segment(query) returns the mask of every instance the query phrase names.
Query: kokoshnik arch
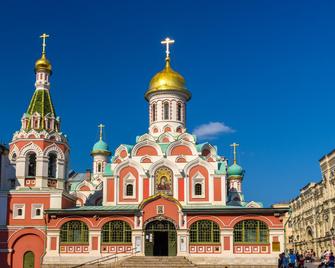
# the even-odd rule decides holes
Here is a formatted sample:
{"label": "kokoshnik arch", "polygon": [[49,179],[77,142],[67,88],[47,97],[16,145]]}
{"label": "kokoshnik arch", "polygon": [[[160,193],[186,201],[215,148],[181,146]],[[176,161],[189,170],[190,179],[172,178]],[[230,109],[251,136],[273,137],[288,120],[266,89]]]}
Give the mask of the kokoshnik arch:
{"label": "kokoshnik arch", "polygon": [[35,62],[35,91],[28,108],[21,118],[21,128],[14,133],[9,149],[7,171],[8,176],[1,182],[1,213],[7,217],[1,217],[0,243],[1,267],[21,267],[26,264],[35,267],[50,264],[76,264],[116,253],[127,254],[134,248],[142,255],[167,256],[179,255],[188,257],[195,261],[207,259],[216,263],[248,263],[251,255],[255,264],[274,264],[279,251],[284,250],[284,232],[281,217],[286,210],[271,208],[263,208],[261,203],[245,201],[242,191],[244,169],[236,163],[236,149],[238,145],[234,143],[234,162],[229,166],[227,158],[217,155],[217,147],[207,142],[198,144],[197,137],[186,131],[186,106],[191,97],[191,92],[187,89],[183,76],[171,68],[170,45],[175,42],[168,38],[162,42],[166,47],[165,65],[163,70],[154,75],[144,96],[149,106],[149,132],[137,137],[134,144],[122,144],[112,153],[103,138],[103,124],[99,125],[101,138],[92,148],[93,172],[80,173],[68,172],[70,145],[61,130],[61,120],[56,114],[50,95],[50,77],[53,69],[46,55],[46,39],[49,35],[43,34],[42,57]]}

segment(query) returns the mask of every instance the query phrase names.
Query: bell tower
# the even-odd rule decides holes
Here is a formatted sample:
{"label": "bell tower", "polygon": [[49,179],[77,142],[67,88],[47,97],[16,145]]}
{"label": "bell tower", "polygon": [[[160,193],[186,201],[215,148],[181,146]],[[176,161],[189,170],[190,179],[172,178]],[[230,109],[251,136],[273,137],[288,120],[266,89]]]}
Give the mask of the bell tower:
{"label": "bell tower", "polygon": [[12,141],[10,144],[10,151],[9,155],[12,166],[15,168],[15,178],[10,183],[12,189],[64,189],[64,182],[67,176],[67,169],[69,153],[69,148],[66,137],[61,131],[60,123],[60,118],[56,116],[55,109],[51,99],[50,90],[50,77],[52,73],[52,67],[46,56],[46,39],[50,36],[44,33],[40,36],[42,39],[42,54],[35,64],[35,90],[27,110],[23,115],[21,121],[21,129],[14,133]]}
{"label": "bell tower", "polygon": [[165,65],[164,69],[156,74],[151,80],[149,88],[145,94],[145,98],[149,103],[149,133],[155,137],[157,137],[164,132],[179,133],[184,133],[186,130],[186,103],[191,98],[191,94],[187,89],[185,85],[185,80],[182,75],[172,69],[170,61],[170,45],[176,41],[167,38],[160,43],[166,46],[166,52]]}

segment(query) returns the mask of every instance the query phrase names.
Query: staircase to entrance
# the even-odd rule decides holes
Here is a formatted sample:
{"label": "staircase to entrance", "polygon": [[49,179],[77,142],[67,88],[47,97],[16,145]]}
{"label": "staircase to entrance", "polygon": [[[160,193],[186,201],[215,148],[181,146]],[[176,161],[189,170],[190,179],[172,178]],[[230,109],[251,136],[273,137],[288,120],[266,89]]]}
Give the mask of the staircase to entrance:
{"label": "staircase to entrance", "polygon": [[163,267],[170,268],[174,267],[177,268],[198,267],[186,258],[181,256],[157,256],[153,257],[143,256],[134,256],[128,258],[119,264],[119,267],[125,267],[129,268],[134,267],[139,267],[137,268],[143,267],[147,268],[154,267]]}

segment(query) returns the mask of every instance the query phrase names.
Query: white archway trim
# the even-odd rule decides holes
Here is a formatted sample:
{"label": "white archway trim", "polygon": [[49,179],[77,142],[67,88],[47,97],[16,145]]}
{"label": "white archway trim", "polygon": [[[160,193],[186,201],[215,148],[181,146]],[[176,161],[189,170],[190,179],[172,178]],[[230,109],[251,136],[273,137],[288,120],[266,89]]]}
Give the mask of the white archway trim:
{"label": "white archway trim", "polygon": [[183,145],[183,146],[187,146],[191,151],[193,156],[194,155],[198,155],[198,153],[194,144],[190,142],[183,140],[178,140],[173,142],[168,146],[168,147],[166,151],[166,155],[171,155],[171,152],[175,147]]}
{"label": "white archway trim", "polygon": [[141,135],[143,136],[138,137],[137,142],[147,141],[147,140],[155,142],[155,140],[153,136],[147,133],[145,134]]}
{"label": "white archway trim", "polygon": [[157,169],[163,166],[165,166],[169,168],[173,171],[174,175],[175,176],[180,177],[181,175],[177,165],[173,162],[165,158],[162,159],[152,164],[149,170],[149,174],[153,176],[156,170]]}
{"label": "white archway trim", "polygon": [[188,133],[183,133],[179,135],[177,139],[180,140],[185,139],[183,138],[187,138],[190,142],[195,143],[196,141],[195,137],[192,135]]}
{"label": "white archway trim", "polygon": [[194,167],[199,165],[205,167],[210,175],[210,174],[214,174],[214,169],[212,165],[211,165],[206,161],[205,161],[199,157],[191,161],[186,165],[185,164],[184,170],[185,174],[189,174],[190,169]]}
{"label": "white archway trim", "polygon": [[[124,149],[127,153],[127,156],[129,156],[128,148],[122,144],[116,149],[115,154],[115,155],[120,156],[120,154]],[[121,156],[120,158],[122,158]]]}
{"label": "white archway trim", "polygon": [[62,150],[55,144],[53,144],[49,145],[44,151],[44,154],[43,154],[46,158],[50,152],[56,152],[57,154],[57,158],[60,159],[65,160],[65,156]]}
{"label": "white archway trim", "polygon": [[22,147],[19,155],[20,157],[24,157],[28,154],[26,153],[32,152],[36,153],[37,156],[42,156],[43,154],[42,150],[39,146],[32,142],[31,142],[26,145]]}
{"label": "white archway trim", "polygon": [[164,138],[166,137],[170,140],[168,141],[171,142],[175,141],[175,139],[169,132],[165,132],[161,134],[158,138],[158,142],[162,143]]}
{"label": "white archway trim", "polygon": [[137,162],[131,159],[127,159],[116,166],[114,170],[114,176],[118,176],[121,174],[119,174],[122,169],[129,166],[135,168],[138,172],[139,176],[141,176],[145,177],[146,175],[144,170],[141,165]]}

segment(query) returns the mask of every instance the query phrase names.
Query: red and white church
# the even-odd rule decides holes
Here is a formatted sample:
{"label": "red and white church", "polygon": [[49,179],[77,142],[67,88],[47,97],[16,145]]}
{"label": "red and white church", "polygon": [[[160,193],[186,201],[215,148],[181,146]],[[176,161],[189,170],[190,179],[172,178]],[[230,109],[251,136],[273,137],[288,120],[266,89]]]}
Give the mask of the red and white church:
{"label": "red and white church", "polygon": [[245,201],[242,193],[243,169],[236,162],[236,144],[234,144],[234,162],[229,166],[227,158],[218,155],[216,147],[209,143],[198,143],[196,136],[186,132],[186,106],[191,97],[190,91],[186,88],[184,78],[171,68],[169,46],[174,41],[167,38],[164,42],[167,49],[164,69],[153,76],[145,95],[149,109],[149,132],[136,137],[135,144],[122,144],[112,152],[103,140],[103,126],[100,124],[100,139],[92,148],[93,167],[92,172],[81,173],[69,172],[69,158],[70,146],[66,136],[61,130],[61,120],[56,114],[50,93],[50,81],[52,67],[46,56],[45,41],[47,34],[42,34],[43,44],[42,57],[35,62],[35,90],[27,110],[21,118],[21,129],[15,132],[9,147],[5,176],[1,181],[0,204],[1,211],[0,224],[0,267],[48,267],[48,265],[77,264],[115,254],[128,254],[135,251],[144,256],[186,256],[196,263],[249,264],[251,257],[253,264],[276,264],[278,253],[284,250],[284,228],[281,216],[287,211],[279,208],[263,208],[261,203]]}

